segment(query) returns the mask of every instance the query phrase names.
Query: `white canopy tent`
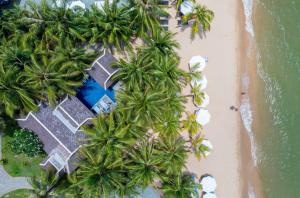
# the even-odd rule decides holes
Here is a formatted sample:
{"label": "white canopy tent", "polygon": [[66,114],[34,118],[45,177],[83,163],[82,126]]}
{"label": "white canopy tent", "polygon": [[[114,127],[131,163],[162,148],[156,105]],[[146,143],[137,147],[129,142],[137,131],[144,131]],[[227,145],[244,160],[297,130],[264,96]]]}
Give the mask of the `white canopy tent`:
{"label": "white canopy tent", "polygon": [[205,193],[203,196],[203,198],[217,198],[216,194],[212,193]]}
{"label": "white canopy tent", "polygon": [[207,79],[205,75],[204,75],[199,78],[193,78],[191,81],[191,85],[192,87],[199,86],[200,86],[200,90],[202,91],[203,90],[207,87],[207,83],[208,83]]}
{"label": "white canopy tent", "polygon": [[190,59],[189,64],[190,69],[193,73],[193,71],[202,72],[206,66],[206,62],[205,58],[204,58],[201,56],[194,56]]}
{"label": "white canopy tent", "polygon": [[72,1],[67,7],[67,8],[72,9],[80,8],[85,9],[86,7],[84,3],[82,1],[78,0],[76,1]]}
{"label": "white canopy tent", "polygon": [[193,9],[194,5],[192,1],[186,0],[185,2],[184,0],[182,4],[181,4],[179,9],[182,14],[185,15],[189,14],[193,12]]}
{"label": "white canopy tent", "polygon": [[203,126],[209,123],[210,121],[211,116],[209,112],[207,111],[209,110],[204,109],[200,109],[196,111],[196,121]]}
{"label": "white canopy tent", "polygon": [[214,192],[216,190],[217,184],[215,178],[209,175],[206,176],[205,176],[201,179],[200,183],[202,186],[202,190],[207,193]]}
{"label": "white canopy tent", "polygon": [[207,157],[210,153],[210,152],[213,148],[213,146],[209,140],[208,139],[204,139],[201,144],[202,145],[208,148],[208,151],[204,151],[204,155]]}
{"label": "white canopy tent", "polygon": [[194,104],[198,107],[204,108],[205,107],[209,104],[210,99],[207,93],[203,92],[205,93],[203,93],[204,95],[202,99],[202,103],[200,104],[196,103],[195,98],[194,100]]}

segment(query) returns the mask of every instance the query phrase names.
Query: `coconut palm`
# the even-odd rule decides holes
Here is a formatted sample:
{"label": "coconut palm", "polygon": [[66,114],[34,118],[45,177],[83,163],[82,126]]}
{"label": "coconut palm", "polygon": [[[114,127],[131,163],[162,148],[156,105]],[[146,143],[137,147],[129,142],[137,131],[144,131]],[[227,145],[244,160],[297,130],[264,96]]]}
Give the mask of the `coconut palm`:
{"label": "coconut palm", "polygon": [[127,61],[123,59],[121,59],[113,64],[113,66],[118,68],[120,70],[112,77],[117,80],[121,80],[125,85],[127,90],[143,90],[147,87],[149,86],[153,86],[152,69],[153,69],[152,64],[152,62],[148,62],[143,59],[138,53],[137,55],[133,55],[131,56],[129,61]]}
{"label": "coconut palm", "polygon": [[26,111],[37,110],[37,106],[34,99],[39,98],[39,94],[27,83],[25,82],[25,78],[18,68],[14,66],[10,67],[5,67],[0,64],[0,99],[1,103],[5,106],[5,111],[8,115],[12,117],[17,110],[22,110]]}
{"label": "coconut palm", "polygon": [[203,157],[206,157],[205,152],[209,152],[210,150],[210,148],[203,144],[202,143],[204,138],[199,135],[196,136],[190,140],[191,142],[191,152],[193,152],[193,153],[199,160]]}
{"label": "coconut palm", "polygon": [[29,42],[34,45],[38,45],[37,41],[42,40],[46,42],[47,48],[53,48],[57,44],[63,42],[65,38],[69,38],[73,41],[85,41],[85,39],[77,29],[76,23],[74,23],[74,19],[78,17],[79,13],[74,12],[71,10],[66,8],[66,5],[59,8],[53,8],[45,1],[47,0],[42,0],[40,4],[37,4],[32,2],[28,2],[28,5],[31,11],[27,16],[21,18],[20,21],[27,25],[29,27],[29,31],[25,35],[23,43]]}
{"label": "coconut palm", "polygon": [[176,55],[175,50],[179,48],[179,46],[178,42],[174,40],[174,36],[175,34],[168,31],[164,31],[164,30],[160,28],[155,28],[157,29],[152,30],[152,34],[145,34],[143,38],[143,40],[145,44],[145,46],[140,48],[141,54],[146,58],[152,58],[158,56],[169,56],[175,59]]}
{"label": "coconut palm", "polygon": [[183,20],[187,21],[191,19],[193,19],[192,28],[192,37],[194,37],[197,32],[198,34],[200,27],[201,27],[203,31],[205,31],[210,30],[212,19],[213,21],[214,16],[214,12],[210,10],[205,6],[204,6],[197,4],[196,4],[193,9],[193,11],[191,14],[184,16]]}
{"label": "coconut palm", "polygon": [[0,46],[0,62],[2,65],[11,66],[15,66],[19,68],[19,69],[23,69],[25,65],[31,64],[31,59],[30,57],[31,51],[26,49],[21,49],[15,42],[11,41],[10,42],[3,40]]}
{"label": "coconut palm", "polygon": [[159,132],[160,136],[167,137],[173,137],[178,135],[179,134],[180,124],[179,119],[179,115],[176,115],[174,112],[170,111],[164,111],[166,112],[162,112],[160,117],[159,117],[157,122],[154,125],[155,132]]}
{"label": "coconut palm", "polygon": [[81,81],[82,76],[81,72],[71,67],[67,64],[65,65],[58,61],[52,58],[50,58],[45,54],[31,54],[32,65],[28,66],[25,66],[26,83],[27,83],[33,88],[41,93],[44,98],[47,98],[50,105],[53,106],[56,104],[57,99],[66,93],[71,95],[75,95],[76,93],[74,88],[78,87],[82,84]]}
{"label": "coconut palm", "polygon": [[161,171],[168,175],[174,175],[179,173],[184,168],[188,155],[189,150],[186,148],[185,144],[186,142],[182,138],[177,136],[178,137],[170,137],[160,138],[156,146],[158,158],[160,160],[159,165]]}
{"label": "coconut palm", "polygon": [[177,58],[166,56],[160,56],[162,57],[158,57],[154,62],[153,60],[153,67],[155,68],[152,73],[155,77],[156,80],[157,78],[157,82],[156,86],[164,87],[169,90],[173,90],[174,91],[179,92],[182,86],[186,84],[186,79],[187,73],[178,67],[179,62]]}
{"label": "coconut palm", "polygon": [[201,132],[202,126],[198,123],[196,119],[197,119],[196,115],[192,113],[188,112],[187,111],[186,119],[182,121],[182,126],[183,124],[182,128],[186,130],[187,130],[190,135],[191,136],[192,136]]}
{"label": "coconut palm", "polygon": [[117,159],[122,157],[124,150],[126,150],[132,146],[136,143],[138,139],[142,139],[145,134],[145,130],[131,121],[126,121],[120,113],[116,112],[112,112],[108,115],[101,115],[94,119],[92,127],[83,127],[85,133],[88,134],[87,143],[87,147],[97,147],[100,154],[105,155],[109,158],[113,159]]}
{"label": "coconut palm", "polygon": [[55,49],[55,51],[52,56],[55,56],[55,64],[61,64],[63,68],[64,66],[72,68],[83,73],[85,73],[85,69],[91,67],[91,63],[96,59],[97,53],[94,51],[88,51],[83,48],[77,47],[75,47],[71,40],[68,38],[66,38],[63,44],[64,45],[58,45]]}
{"label": "coconut palm", "polygon": [[99,42],[103,43],[104,47],[112,49],[114,47],[118,50],[125,49],[123,48],[131,49],[131,45],[130,43],[131,39],[134,35],[134,30],[130,23],[132,21],[131,14],[132,10],[128,7],[117,7],[117,1],[115,0],[110,5],[108,1],[109,0],[105,0],[104,7],[100,9],[94,6],[88,14],[89,20],[88,28],[91,30],[84,35],[90,37],[90,43],[93,44]]}
{"label": "coconut palm", "polygon": [[143,92],[135,90],[133,92],[123,91],[119,92],[117,98],[119,107],[118,108],[122,110],[126,111],[130,114],[134,121],[142,125],[146,124],[146,126],[150,126],[156,122],[161,113],[165,111],[167,107],[166,104],[171,99],[166,97],[165,91],[161,91],[150,89],[148,89]]}
{"label": "coconut palm", "polygon": [[150,184],[153,183],[155,178],[158,178],[159,172],[159,160],[156,154],[153,141],[149,140],[145,141],[143,141],[137,148],[130,151],[129,154],[129,159],[130,163],[128,163],[127,168],[129,170],[129,174],[130,180],[129,186],[137,186],[146,187]]}
{"label": "coconut palm", "polygon": [[81,161],[79,165],[79,169],[73,174],[75,183],[70,188],[77,188],[81,189],[81,193],[82,197],[101,197],[99,196],[107,197],[111,195],[118,194],[122,194],[127,186],[129,179],[126,175],[126,171],[124,169],[124,159],[120,158],[112,160],[112,159],[107,157],[107,155],[103,155],[97,148],[83,148],[80,150],[85,160]]}
{"label": "coconut palm", "polygon": [[196,183],[192,176],[188,174],[185,174],[181,175],[171,176],[171,178],[169,180],[163,181],[161,189],[163,192],[165,198],[189,198],[196,197],[197,195],[197,189],[200,189],[200,184]]}
{"label": "coconut palm", "polygon": [[36,198],[46,198],[55,197],[51,195],[51,193],[54,189],[59,179],[59,176],[56,172],[55,174],[55,170],[49,169],[51,170],[43,171],[42,170],[40,177],[32,177],[29,181],[32,187],[33,188],[29,190],[30,192],[30,196]]}
{"label": "coconut palm", "polygon": [[161,15],[166,16],[168,15],[158,3],[158,0],[130,0],[131,4],[131,7],[135,9],[134,10],[133,14],[134,20],[132,20],[132,24],[136,24],[138,28],[138,35],[142,36],[146,33],[148,33],[157,28],[160,28],[159,20],[158,20]]}
{"label": "coconut palm", "polygon": [[201,86],[202,85],[195,85],[197,86],[193,86],[191,89],[191,92],[193,95],[194,100],[195,104],[199,106],[200,105],[203,103],[204,96],[204,92],[203,92],[200,90]]}

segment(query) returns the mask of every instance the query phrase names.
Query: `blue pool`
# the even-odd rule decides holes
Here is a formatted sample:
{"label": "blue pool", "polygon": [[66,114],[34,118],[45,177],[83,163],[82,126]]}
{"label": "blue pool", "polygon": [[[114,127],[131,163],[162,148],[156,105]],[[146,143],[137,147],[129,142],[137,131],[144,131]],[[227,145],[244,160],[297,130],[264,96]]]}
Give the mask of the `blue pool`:
{"label": "blue pool", "polygon": [[77,95],[77,96],[88,108],[92,108],[105,94],[111,99],[115,102],[115,97],[114,90],[111,88],[114,86],[112,86],[106,90],[101,86],[92,78],[91,77],[87,79],[82,87],[78,90]]}

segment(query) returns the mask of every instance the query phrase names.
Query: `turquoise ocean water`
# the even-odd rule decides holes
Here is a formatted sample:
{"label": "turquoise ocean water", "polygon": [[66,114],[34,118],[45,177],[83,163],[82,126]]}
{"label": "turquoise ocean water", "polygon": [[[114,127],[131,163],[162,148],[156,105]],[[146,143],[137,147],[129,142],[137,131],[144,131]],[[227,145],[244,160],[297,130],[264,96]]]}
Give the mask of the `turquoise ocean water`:
{"label": "turquoise ocean water", "polygon": [[[256,65],[260,83],[260,88],[256,88],[255,96],[250,96],[250,104],[244,101],[241,110],[244,110],[244,123],[250,136],[252,156],[254,165],[258,168],[262,183],[262,187],[265,197],[272,198],[296,198],[300,197],[300,0],[243,0],[246,22],[245,27],[256,48],[256,55],[257,65]],[[251,108],[251,103],[255,103],[256,108]],[[248,196],[251,197],[251,191]]]}

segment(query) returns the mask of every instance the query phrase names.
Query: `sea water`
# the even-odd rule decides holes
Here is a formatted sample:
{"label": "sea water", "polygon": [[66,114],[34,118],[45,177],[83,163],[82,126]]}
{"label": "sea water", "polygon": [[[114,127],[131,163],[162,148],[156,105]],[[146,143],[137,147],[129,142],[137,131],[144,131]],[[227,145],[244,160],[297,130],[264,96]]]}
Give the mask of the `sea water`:
{"label": "sea water", "polygon": [[[254,166],[257,166],[262,184],[262,188],[264,196],[269,198],[295,198],[300,197],[300,0],[242,0],[243,2],[246,21],[245,24],[245,29],[253,40],[256,50],[256,64],[252,66],[255,67],[260,83],[260,88],[254,87],[257,91],[242,102],[241,111],[245,127],[249,135],[251,143],[251,149]],[[255,197],[249,186],[249,197]],[[243,83],[243,87],[250,83],[252,82]],[[257,109],[250,105],[255,103]]]}

